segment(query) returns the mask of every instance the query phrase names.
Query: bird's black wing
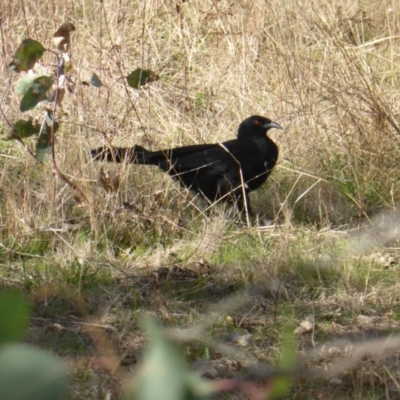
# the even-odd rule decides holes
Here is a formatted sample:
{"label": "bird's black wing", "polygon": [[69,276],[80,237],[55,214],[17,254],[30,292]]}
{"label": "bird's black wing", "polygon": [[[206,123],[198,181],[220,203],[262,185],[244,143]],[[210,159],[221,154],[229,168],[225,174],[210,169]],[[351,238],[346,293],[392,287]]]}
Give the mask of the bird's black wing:
{"label": "bird's black wing", "polygon": [[217,145],[214,144],[206,144],[202,145],[192,145],[157,151],[146,153],[145,164],[157,165],[163,170],[173,175],[175,169],[176,173],[185,172],[200,168],[205,166],[209,163],[205,153]]}
{"label": "bird's black wing", "polygon": [[229,152],[225,146],[235,141],[231,141],[224,144],[211,144],[184,146],[177,148],[151,152],[145,155],[144,163],[149,164],[157,165],[170,175],[178,179],[182,185],[202,193],[207,198],[212,201],[226,194],[240,185],[239,171],[238,164]]}
{"label": "bird's black wing", "polygon": [[215,148],[206,151],[206,157],[210,167],[205,172],[205,179],[209,179],[213,183],[214,191],[218,191],[218,197],[230,196],[234,200],[236,200],[244,194],[243,185],[240,162],[234,153],[238,142],[235,140],[230,141],[218,144]]}

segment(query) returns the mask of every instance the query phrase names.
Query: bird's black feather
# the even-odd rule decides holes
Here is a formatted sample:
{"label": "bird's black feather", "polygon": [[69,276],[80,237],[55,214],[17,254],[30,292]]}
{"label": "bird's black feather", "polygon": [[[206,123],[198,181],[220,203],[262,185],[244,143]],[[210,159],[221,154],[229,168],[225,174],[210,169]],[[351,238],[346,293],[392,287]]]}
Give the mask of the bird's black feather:
{"label": "bird's black feather", "polygon": [[131,162],[136,164],[155,165],[176,179],[184,186],[199,193],[212,202],[220,199],[232,203],[236,203],[239,210],[251,213],[248,193],[256,189],[266,181],[278,159],[278,147],[267,135],[268,130],[272,128],[282,129],[280,125],[266,118],[259,116],[253,116],[240,123],[237,138],[223,143],[192,145],[163,150],[151,151],[137,145],[131,148],[111,147],[102,147],[91,150],[91,154],[94,159],[118,162]]}

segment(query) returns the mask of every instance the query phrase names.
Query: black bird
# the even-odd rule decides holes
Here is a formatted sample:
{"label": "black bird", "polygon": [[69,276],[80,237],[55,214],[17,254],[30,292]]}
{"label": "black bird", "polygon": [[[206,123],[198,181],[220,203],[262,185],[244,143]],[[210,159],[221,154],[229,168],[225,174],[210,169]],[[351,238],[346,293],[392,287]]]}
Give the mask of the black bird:
{"label": "black bird", "polygon": [[236,204],[240,212],[245,211],[251,215],[250,203],[248,193],[260,187],[268,178],[278,159],[278,147],[267,135],[268,130],[272,128],[283,129],[279,124],[261,116],[250,116],[239,125],[237,139],[217,144],[206,144],[192,145],[157,151],[150,151],[138,145],[131,148],[102,147],[91,150],[91,154],[94,159],[120,163],[126,161],[136,164],[156,165],[180,182],[183,186],[201,194],[211,202],[220,200]]}

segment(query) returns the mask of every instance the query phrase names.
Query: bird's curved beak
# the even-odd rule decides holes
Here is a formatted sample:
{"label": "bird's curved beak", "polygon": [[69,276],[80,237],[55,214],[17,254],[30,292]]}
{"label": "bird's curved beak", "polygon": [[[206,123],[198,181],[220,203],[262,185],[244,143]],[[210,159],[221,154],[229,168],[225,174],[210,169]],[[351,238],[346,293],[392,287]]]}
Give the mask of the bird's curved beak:
{"label": "bird's curved beak", "polygon": [[275,122],[271,121],[271,122],[264,124],[263,128],[268,129],[274,128],[283,130],[282,126]]}

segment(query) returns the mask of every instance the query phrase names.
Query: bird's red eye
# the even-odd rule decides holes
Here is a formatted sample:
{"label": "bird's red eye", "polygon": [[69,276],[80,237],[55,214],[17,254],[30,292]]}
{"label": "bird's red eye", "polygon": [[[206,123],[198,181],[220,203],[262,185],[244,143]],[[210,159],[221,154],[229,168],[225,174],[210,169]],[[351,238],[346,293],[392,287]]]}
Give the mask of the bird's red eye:
{"label": "bird's red eye", "polygon": [[258,126],[262,123],[258,120],[255,120],[254,123],[257,127]]}

